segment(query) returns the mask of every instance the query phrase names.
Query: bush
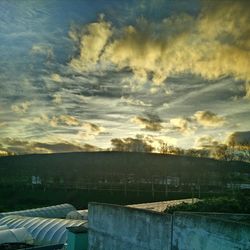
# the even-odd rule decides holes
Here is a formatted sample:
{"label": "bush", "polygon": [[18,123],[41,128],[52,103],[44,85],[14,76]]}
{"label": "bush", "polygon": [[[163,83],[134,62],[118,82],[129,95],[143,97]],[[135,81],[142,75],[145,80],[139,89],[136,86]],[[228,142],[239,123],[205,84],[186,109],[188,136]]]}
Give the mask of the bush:
{"label": "bush", "polygon": [[180,211],[201,212],[211,212],[232,213],[250,213],[250,197],[242,195],[239,195],[231,197],[223,196],[225,197],[209,198],[205,199],[193,204],[190,204],[184,203],[174,206],[168,208],[163,212],[168,213],[172,213],[176,211]]}

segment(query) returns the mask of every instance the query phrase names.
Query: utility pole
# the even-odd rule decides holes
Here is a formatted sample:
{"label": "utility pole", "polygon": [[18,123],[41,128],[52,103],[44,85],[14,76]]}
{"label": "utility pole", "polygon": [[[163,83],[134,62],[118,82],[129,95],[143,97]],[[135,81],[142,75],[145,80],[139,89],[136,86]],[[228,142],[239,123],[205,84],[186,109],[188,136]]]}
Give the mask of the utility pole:
{"label": "utility pole", "polygon": [[127,195],[127,175],[125,175],[125,179],[124,188],[124,193],[126,197]]}
{"label": "utility pole", "polygon": [[166,177],[165,190],[165,196],[167,199],[168,195],[168,177]]}
{"label": "utility pole", "polygon": [[152,190],[152,198],[154,199],[155,194],[154,189],[154,178],[152,176],[152,186],[151,184]]}

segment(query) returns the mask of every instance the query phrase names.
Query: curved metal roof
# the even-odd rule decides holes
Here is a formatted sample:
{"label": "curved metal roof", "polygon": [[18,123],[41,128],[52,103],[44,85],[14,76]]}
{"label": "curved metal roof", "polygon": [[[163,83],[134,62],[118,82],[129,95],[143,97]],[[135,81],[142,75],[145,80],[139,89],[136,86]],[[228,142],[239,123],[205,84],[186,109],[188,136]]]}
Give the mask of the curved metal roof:
{"label": "curved metal roof", "polygon": [[88,209],[84,210],[82,210],[72,211],[67,214],[66,219],[71,219],[88,220]]}
{"label": "curved metal roof", "polygon": [[87,226],[87,221],[81,220],[77,220],[55,219],[46,218],[32,217],[34,218],[15,215],[10,215],[0,219],[0,225],[6,225],[10,228],[17,228],[24,227],[32,236],[34,238],[35,244],[43,245],[50,244],[62,244],[66,243],[67,237],[67,227],[78,226]]}
{"label": "curved metal roof", "polygon": [[70,204],[64,203],[66,204],[62,204],[53,206],[39,208],[35,209],[31,209],[18,211],[8,212],[0,213],[0,218],[6,216],[13,215],[17,215],[33,217],[55,218],[66,218],[67,214],[72,211],[76,211],[76,209]]}
{"label": "curved metal roof", "polygon": [[10,228],[6,225],[1,225],[0,228],[0,232],[2,230],[6,230]]}
{"label": "curved metal roof", "polygon": [[34,241],[33,238],[29,232],[24,228],[19,228],[15,229],[11,229],[1,230],[0,233],[0,244],[7,243],[20,243],[33,244]]}

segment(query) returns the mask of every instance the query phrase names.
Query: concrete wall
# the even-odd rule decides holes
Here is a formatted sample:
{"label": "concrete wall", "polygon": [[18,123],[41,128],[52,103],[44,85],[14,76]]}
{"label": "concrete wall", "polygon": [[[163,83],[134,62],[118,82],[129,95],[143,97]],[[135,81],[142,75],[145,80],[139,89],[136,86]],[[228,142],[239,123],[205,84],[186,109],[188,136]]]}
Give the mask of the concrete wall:
{"label": "concrete wall", "polygon": [[200,214],[198,215],[213,217],[222,220],[227,220],[232,221],[245,223],[250,224],[250,214],[246,214],[230,213],[216,213],[200,212],[196,212],[192,214]]}
{"label": "concrete wall", "polygon": [[237,218],[241,215],[227,215],[219,217],[219,214],[213,214],[211,218],[207,212],[203,214],[186,212],[178,212],[173,215],[158,213],[146,210],[106,204],[94,203],[89,203],[89,226],[88,237],[89,250],[161,250],[165,249],[178,250],[246,250],[250,250],[250,225],[245,223],[241,223],[234,221],[225,220],[225,218]]}
{"label": "concrete wall", "polygon": [[89,207],[88,241],[89,249],[92,250],[133,250],[166,250],[171,249],[171,235],[172,219],[171,215],[162,214],[145,210],[107,204],[91,203],[90,202]]}
{"label": "concrete wall", "polygon": [[177,212],[179,213],[175,213],[173,220],[173,233],[172,250],[187,250],[191,249],[214,250],[216,249],[223,250],[239,249],[244,250],[250,249],[250,226],[246,224],[229,221],[221,220],[218,219],[191,213]]}

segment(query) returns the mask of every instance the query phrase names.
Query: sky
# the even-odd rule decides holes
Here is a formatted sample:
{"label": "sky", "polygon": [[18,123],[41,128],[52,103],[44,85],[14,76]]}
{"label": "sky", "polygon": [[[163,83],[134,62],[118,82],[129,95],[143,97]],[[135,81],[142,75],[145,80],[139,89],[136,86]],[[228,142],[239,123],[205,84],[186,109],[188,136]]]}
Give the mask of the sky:
{"label": "sky", "polygon": [[232,136],[239,140],[250,140],[250,2],[246,0],[201,1],[197,0],[130,0],[126,1],[108,0],[0,0],[0,155],[11,154],[44,153],[104,150],[117,147],[117,143],[132,143],[134,139],[152,145],[156,153],[162,142],[184,148],[198,148],[215,141],[226,143]]}

